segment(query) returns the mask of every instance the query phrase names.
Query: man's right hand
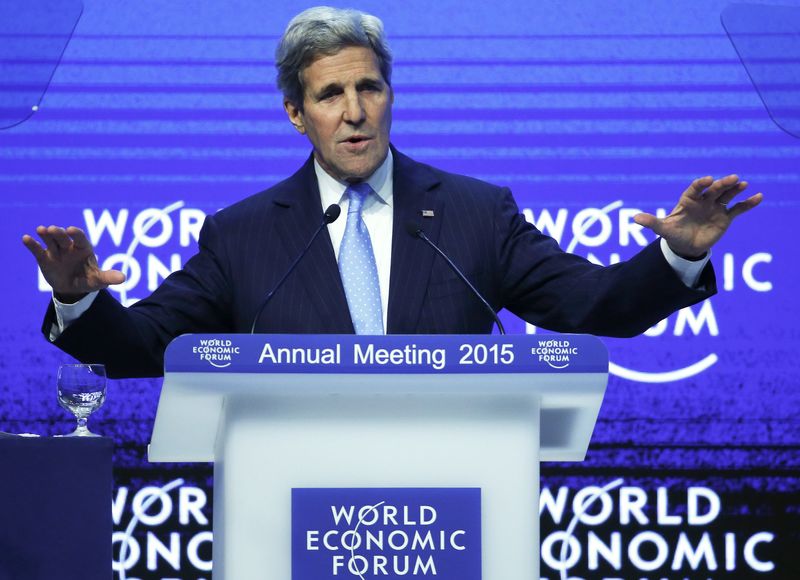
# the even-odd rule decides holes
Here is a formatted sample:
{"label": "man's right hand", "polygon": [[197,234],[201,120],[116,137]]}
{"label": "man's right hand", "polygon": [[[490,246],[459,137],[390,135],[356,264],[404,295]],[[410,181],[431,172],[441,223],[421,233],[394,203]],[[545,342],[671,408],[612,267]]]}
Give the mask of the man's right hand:
{"label": "man's right hand", "polygon": [[110,285],[119,284],[125,281],[125,276],[122,272],[115,270],[102,271],[99,266],[91,244],[82,230],[73,226],[67,228],[38,226],[35,231],[44,243],[44,247],[27,233],[22,239],[23,243],[35,257],[45,279],[51,286],[57,299],[65,303],[72,303],[76,302],[91,292],[103,289]]}

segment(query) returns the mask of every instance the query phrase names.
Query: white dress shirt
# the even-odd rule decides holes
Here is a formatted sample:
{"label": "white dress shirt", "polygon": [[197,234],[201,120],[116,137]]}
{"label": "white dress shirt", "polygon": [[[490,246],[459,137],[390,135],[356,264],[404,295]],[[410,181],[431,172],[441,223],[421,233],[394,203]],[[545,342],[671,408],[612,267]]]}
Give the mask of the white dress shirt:
{"label": "white dress shirt", "polygon": [[[367,181],[376,194],[365,201],[362,211],[362,217],[370,234],[377,267],[381,299],[384,333],[387,327],[389,288],[391,268],[391,253],[393,229],[393,157],[390,149],[387,157]],[[327,227],[329,232],[337,262],[341,243],[344,233],[349,202],[345,192],[348,184],[337,180],[331,176],[314,159],[314,167],[318,182],[322,208],[338,203],[343,211],[341,217]],[[687,287],[695,287],[704,268],[710,258],[710,250],[702,260],[693,261],[682,258],[673,252],[662,237],[660,247],[666,260]],[[55,306],[56,322],[50,331],[50,341],[55,340],[66,328],[89,308],[95,299],[97,292],[93,292],[73,304],[65,304],[52,297]]]}
{"label": "white dress shirt", "polygon": [[[390,149],[387,157],[374,173],[366,180],[376,194],[368,196],[362,207],[362,218],[369,232],[375,258],[378,275],[381,300],[384,334],[387,328],[389,286],[391,267],[391,254],[393,227],[393,157]],[[344,234],[349,201],[345,193],[348,184],[337,180],[328,174],[315,159],[314,164],[323,209],[332,204],[339,204],[342,210],[340,218],[328,226],[330,236],[336,258],[338,263],[340,245]]]}

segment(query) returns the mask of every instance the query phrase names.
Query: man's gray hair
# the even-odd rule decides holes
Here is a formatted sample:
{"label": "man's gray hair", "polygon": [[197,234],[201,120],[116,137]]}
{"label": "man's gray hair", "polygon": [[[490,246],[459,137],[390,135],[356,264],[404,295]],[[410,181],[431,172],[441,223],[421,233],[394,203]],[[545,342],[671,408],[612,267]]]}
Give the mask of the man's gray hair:
{"label": "man's gray hair", "polygon": [[387,84],[391,85],[392,56],[384,34],[382,21],[377,17],[352,9],[340,9],[323,6],[308,9],[295,16],[289,23],[276,50],[277,84],[286,99],[301,110],[303,109],[304,90],[301,72],[317,58],[335,54],[344,48],[354,46],[371,48],[376,55],[381,73]]}

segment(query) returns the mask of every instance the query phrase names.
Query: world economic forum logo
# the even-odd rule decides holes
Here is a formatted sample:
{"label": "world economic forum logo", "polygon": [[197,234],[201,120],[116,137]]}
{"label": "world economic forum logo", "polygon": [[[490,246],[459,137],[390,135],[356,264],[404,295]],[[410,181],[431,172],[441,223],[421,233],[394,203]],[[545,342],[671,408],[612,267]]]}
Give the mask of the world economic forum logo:
{"label": "world economic forum logo", "polygon": [[[626,206],[622,200],[617,200],[602,207],[586,207],[575,210],[569,207],[545,208],[535,212],[527,207],[522,210],[524,217],[541,231],[555,239],[566,252],[583,254],[590,261],[599,265],[611,265],[621,262],[623,252],[632,254],[655,240],[655,235],[634,222],[633,218],[642,208]],[[720,360],[714,346],[721,331],[714,300],[706,300],[697,305],[682,309],[646,331],[643,336],[662,341],[673,339],[682,342],[679,349],[661,347],[661,351],[670,353],[668,360],[661,362],[662,368],[647,371],[639,366],[649,358],[640,356],[642,351],[637,345],[638,358],[623,364],[618,361],[609,361],[609,373],[633,381],[645,383],[665,383],[697,376],[712,367]],[[729,251],[713,255],[720,293],[735,292],[772,292],[773,286],[769,278],[769,265],[772,261],[771,253],[759,251],[743,256]],[[552,352],[541,359],[555,369],[568,361],[558,361],[559,354]],[[665,208],[645,209],[661,218],[668,214]],[[698,348],[689,351],[684,338],[697,337],[690,342]],[[527,333],[536,333],[536,327],[527,324]],[[609,246],[612,250],[603,252]]]}
{"label": "world economic forum logo", "polygon": [[198,344],[192,347],[192,354],[198,357],[199,361],[205,361],[212,366],[218,368],[225,368],[229,367],[237,356],[241,354],[239,346],[229,339],[200,339]]}
{"label": "world economic forum logo", "polygon": [[531,348],[531,353],[537,358],[539,362],[544,362],[552,368],[559,370],[567,368],[570,364],[571,358],[578,356],[578,347],[572,345],[570,339],[542,339],[537,342],[537,345]]}
{"label": "world economic forum logo", "polygon": [[480,522],[480,490],[475,488],[329,489],[292,489],[292,580],[368,579],[406,576],[435,578],[439,580],[480,580],[481,561]]}

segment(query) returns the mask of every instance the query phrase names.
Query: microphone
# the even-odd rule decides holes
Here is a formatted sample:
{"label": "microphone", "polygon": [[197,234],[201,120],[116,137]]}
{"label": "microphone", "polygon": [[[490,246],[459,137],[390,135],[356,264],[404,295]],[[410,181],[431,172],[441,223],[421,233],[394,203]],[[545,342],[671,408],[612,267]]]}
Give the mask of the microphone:
{"label": "microphone", "polygon": [[413,237],[421,239],[434,249],[480,301],[491,315],[501,335],[506,335],[505,330],[497,314],[488,302],[466,277],[462,272],[452,261],[422,230],[419,226],[412,221],[406,222],[406,231]]}
{"label": "microphone", "polygon": [[296,267],[305,255],[321,231],[340,217],[341,209],[338,204],[331,204],[324,212],[322,220],[320,224],[309,241],[299,255],[297,256],[283,276],[274,287],[266,296],[258,309],[251,326],[250,334],[254,334],[256,325],[262,313],[266,306],[291,273]]}

